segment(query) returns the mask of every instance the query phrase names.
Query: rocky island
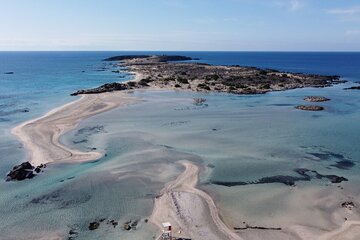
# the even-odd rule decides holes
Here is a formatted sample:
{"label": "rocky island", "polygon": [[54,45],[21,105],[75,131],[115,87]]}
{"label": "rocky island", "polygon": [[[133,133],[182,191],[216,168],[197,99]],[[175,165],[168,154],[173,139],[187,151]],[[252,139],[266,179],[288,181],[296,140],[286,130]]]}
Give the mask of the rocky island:
{"label": "rocky island", "polygon": [[260,69],[255,67],[231,66],[219,66],[196,62],[189,60],[199,60],[184,56],[162,55],[124,55],[104,59],[104,61],[118,61],[118,65],[124,68],[129,72],[133,72],[138,75],[138,79],[124,83],[117,82],[105,84],[94,89],[80,90],[71,95],[98,93],[145,88],[158,88],[191,90],[202,92],[225,92],[237,94],[262,94],[273,91],[277,91],[307,87],[326,87],[343,82],[339,76],[327,76],[312,74],[295,73],[283,72],[271,69]]}

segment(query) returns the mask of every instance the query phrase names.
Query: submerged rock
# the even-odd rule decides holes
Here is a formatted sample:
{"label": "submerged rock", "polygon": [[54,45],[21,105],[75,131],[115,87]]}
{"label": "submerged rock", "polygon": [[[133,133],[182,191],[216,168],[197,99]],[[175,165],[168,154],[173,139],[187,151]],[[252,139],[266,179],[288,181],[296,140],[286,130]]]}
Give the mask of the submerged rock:
{"label": "submerged rock", "polygon": [[322,102],[329,101],[330,99],[325,97],[317,96],[309,96],[303,99],[306,101],[311,102]]}
{"label": "submerged rock", "polygon": [[199,106],[200,106],[207,101],[205,100],[207,99],[201,98],[193,98],[193,104]]}
{"label": "submerged rock", "polygon": [[311,105],[299,105],[295,107],[296,109],[308,111],[321,111],[325,109],[325,108],[321,106]]}
{"label": "submerged rock", "polygon": [[344,181],[348,181],[348,179],[344,177],[340,176],[332,175],[321,175],[325,178],[329,179],[331,182],[332,183],[340,183]]}

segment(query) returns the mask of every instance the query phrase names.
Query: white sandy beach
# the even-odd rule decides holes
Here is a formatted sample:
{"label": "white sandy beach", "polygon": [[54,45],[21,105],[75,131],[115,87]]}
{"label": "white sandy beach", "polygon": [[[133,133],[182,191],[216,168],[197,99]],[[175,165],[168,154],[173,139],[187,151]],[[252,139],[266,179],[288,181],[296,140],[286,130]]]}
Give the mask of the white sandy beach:
{"label": "white sandy beach", "polygon": [[116,107],[136,102],[133,98],[129,97],[126,93],[115,92],[111,93],[107,93],[90,95],[84,95],[79,99],[49,112],[44,116],[21,124],[12,129],[12,133],[17,136],[23,145],[29,152],[29,156],[28,160],[35,166],[57,161],[84,161],[93,160],[101,157],[103,153],[95,152],[83,152],[71,149],[59,143],[60,136],[77,126],[81,120],[90,117],[99,113],[107,111]]}

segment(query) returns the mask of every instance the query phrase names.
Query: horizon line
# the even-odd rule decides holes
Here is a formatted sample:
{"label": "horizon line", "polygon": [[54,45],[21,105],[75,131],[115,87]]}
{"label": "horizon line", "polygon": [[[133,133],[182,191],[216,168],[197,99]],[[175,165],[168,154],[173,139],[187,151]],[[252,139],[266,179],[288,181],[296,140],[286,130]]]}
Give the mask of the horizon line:
{"label": "horizon line", "polygon": [[304,53],[360,53],[360,50],[0,50],[0,52],[282,52],[287,53],[285,52]]}

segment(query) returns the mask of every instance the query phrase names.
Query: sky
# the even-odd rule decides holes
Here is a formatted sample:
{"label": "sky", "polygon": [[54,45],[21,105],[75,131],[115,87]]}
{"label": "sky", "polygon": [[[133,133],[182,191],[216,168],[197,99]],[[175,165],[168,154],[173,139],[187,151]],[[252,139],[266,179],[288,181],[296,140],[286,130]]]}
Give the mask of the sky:
{"label": "sky", "polygon": [[132,50],[223,51],[360,51],[360,0],[57,0],[0,0],[0,51],[24,50]]}

